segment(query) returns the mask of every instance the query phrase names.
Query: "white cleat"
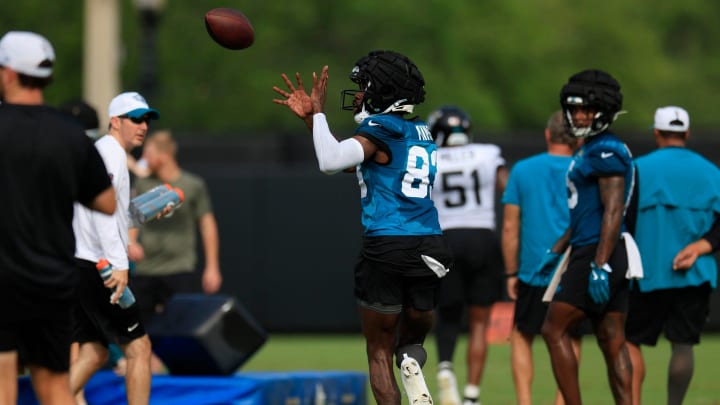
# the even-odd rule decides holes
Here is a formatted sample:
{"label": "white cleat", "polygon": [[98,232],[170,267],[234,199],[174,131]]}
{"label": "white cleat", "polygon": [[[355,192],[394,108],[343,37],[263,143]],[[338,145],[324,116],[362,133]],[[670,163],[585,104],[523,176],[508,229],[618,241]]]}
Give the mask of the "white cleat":
{"label": "white cleat", "polygon": [[461,400],[457,388],[456,378],[451,369],[443,369],[438,372],[437,376],[439,392],[438,394],[439,400],[439,405],[461,405]]}
{"label": "white cleat", "polygon": [[471,386],[469,385],[465,387],[463,405],[481,405],[479,399],[480,389],[476,386]]}
{"label": "white cleat", "polygon": [[411,405],[432,405],[433,401],[425,382],[421,367],[415,359],[404,354],[404,358],[401,363],[401,379],[408,398]]}

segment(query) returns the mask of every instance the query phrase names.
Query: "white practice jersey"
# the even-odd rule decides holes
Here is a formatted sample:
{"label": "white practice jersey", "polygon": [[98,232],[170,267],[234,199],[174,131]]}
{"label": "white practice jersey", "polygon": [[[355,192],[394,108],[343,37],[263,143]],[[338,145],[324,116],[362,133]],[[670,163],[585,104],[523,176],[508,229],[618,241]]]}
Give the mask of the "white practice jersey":
{"label": "white practice jersey", "polygon": [[128,269],[127,247],[128,243],[130,184],[126,152],[116,139],[109,135],[105,135],[95,143],[96,147],[104,162],[116,194],[117,209],[113,215],[108,215],[91,210],[76,202],[74,208],[73,228],[76,240],[76,257],[96,263],[101,258],[106,258],[115,269],[123,270]]}
{"label": "white practice jersey", "polygon": [[469,144],[460,146],[438,148],[437,171],[432,196],[438,211],[440,224],[442,229],[473,228],[496,229],[495,209],[496,179],[497,168],[505,164],[498,146],[490,144]]}

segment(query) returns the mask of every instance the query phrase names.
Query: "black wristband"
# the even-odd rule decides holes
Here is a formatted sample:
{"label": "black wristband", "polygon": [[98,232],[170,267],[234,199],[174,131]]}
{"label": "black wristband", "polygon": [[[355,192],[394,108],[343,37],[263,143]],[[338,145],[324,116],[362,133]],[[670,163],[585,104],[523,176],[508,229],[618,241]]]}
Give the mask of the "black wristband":
{"label": "black wristband", "polygon": [[509,278],[516,277],[518,276],[518,272],[516,271],[517,272],[509,273],[505,274],[505,278]]}

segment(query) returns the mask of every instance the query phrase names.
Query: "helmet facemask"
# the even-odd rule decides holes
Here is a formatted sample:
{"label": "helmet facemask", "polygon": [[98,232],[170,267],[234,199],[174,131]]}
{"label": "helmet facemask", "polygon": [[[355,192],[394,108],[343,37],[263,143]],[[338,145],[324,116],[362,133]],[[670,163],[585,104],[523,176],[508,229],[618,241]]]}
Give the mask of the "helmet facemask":
{"label": "helmet facemask", "polygon": [[[623,95],[620,91],[620,85],[611,75],[599,70],[587,70],[572,76],[561,91],[561,103],[564,114],[564,121],[570,132],[577,137],[585,137],[597,135],[607,130],[623,111],[621,111]],[[574,122],[573,111],[577,108],[586,108],[595,112],[589,125],[581,126]]]}
{"label": "helmet facemask", "polygon": [[[612,117],[608,117],[603,111],[596,111],[594,114],[590,124],[586,126],[580,126],[575,124],[573,117],[573,111],[576,107],[572,104],[568,104],[568,107],[563,106],[564,118],[565,124],[571,133],[578,138],[582,138],[596,135],[603,132],[608,129],[610,125],[617,117],[622,112],[616,112]],[[580,104],[579,107],[585,107],[585,105]]]}

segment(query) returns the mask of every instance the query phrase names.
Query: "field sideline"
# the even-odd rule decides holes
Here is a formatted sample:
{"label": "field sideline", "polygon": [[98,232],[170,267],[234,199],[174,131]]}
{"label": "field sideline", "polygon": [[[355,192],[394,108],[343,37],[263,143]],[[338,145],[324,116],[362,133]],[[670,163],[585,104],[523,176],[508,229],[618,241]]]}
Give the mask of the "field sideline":
{"label": "field sideline", "polygon": [[[349,370],[367,372],[364,343],[361,335],[272,335],[266,344],[239,371],[339,370]],[[702,344],[695,349],[695,373],[684,405],[720,405],[720,384],[717,377],[720,364],[720,335],[703,335]],[[515,404],[514,391],[509,358],[510,344],[491,345],[482,386],[480,400],[487,405]],[[584,340],[580,370],[583,403],[589,405],[605,405],[613,403],[607,381],[604,362],[594,339],[590,337]],[[664,404],[666,399],[665,386],[670,347],[666,340],[661,340],[657,347],[643,349],[646,359],[647,375],[643,390],[643,404]],[[533,346],[536,372],[533,388],[534,403],[539,405],[552,404],[555,386],[547,352],[541,338],[537,338]],[[436,396],[436,353],[433,339],[429,339],[426,345],[429,357],[424,373],[432,394]],[[455,360],[459,380],[464,382],[464,357],[466,342],[464,336],[458,343]],[[368,388],[368,404],[374,402]]]}

